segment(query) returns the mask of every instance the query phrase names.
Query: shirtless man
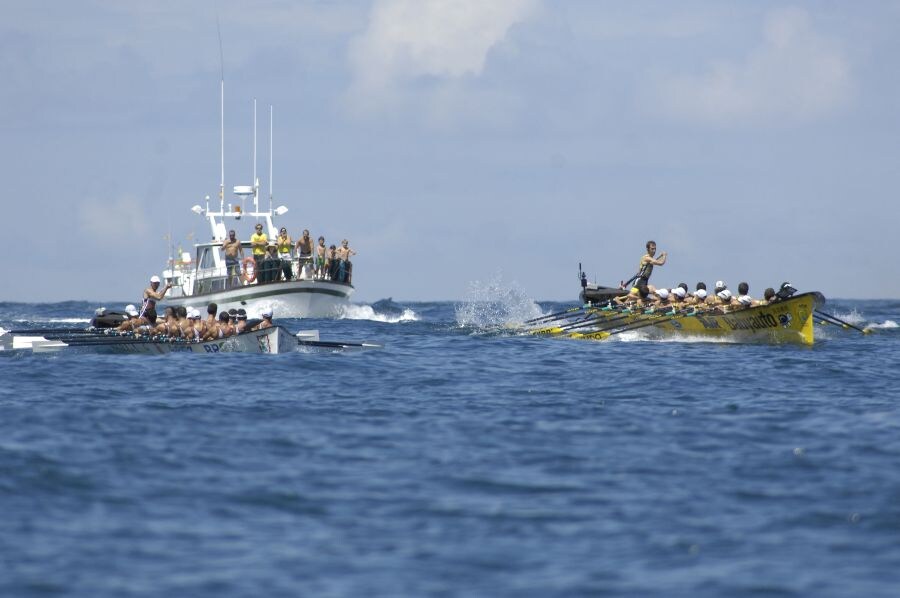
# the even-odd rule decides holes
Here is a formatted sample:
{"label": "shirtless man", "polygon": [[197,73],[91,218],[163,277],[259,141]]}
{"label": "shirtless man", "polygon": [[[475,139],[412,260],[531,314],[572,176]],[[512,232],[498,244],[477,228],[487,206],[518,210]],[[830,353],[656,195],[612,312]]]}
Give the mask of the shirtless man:
{"label": "shirtless man", "polygon": [[166,307],[164,313],[164,318],[162,322],[159,322],[152,332],[155,334],[169,336],[172,332],[177,330],[177,321],[175,317],[174,308],[172,307]]}
{"label": "shirtless man", "polygon": [[341,245],[341,247],[336,250],[336,257],[339,261],[338,277],[338,281],[350,283],[352,276],[352,264],[350,261],[350,257],[358,253],[349,248],[348,239],[343,239]]}
{"label": "shirtless man", "polygon": [[217,303],[210,303],[207,307],[207,317],[205,321],[204,332],[204,336],[212,329],[216,329],[217,323],[216,317],[217,315]]}
{"label": "shirtless man", "polygon": [[156,304],[164,298],[168,290],[172,287],[171,283],[167,283],[162,292],[157,291],[161,282],[158,276],[153,275],[150,280],[150,286],[143,291],[143,301],[141,315],[147,318],[150,324],[155,325],[157,317],[156,308]]}
{"label": "shirtless man", "polygon": [[315,269],[314,276],[320,280],[325,278],[327,255],[328,249],[326,245],[324,236],[320,236],[318,239],[318,243],[315,249]]}
{"label": "shirtless man", "polygon": [[122,332],[137,332],[139,328],[147,323],[147,319],[141,316],[133,304],[128,304],[125,309],[125,313],[129,318],[125,320],[117,327],[117,331]]}
{"label": "shirtless man", "polygon": [[228,337],[233,335],[233,329],[229,322],[229,315],[227,311],[222,311],[219,315],[217,325],[209,329],[204,337],[204,340],[214,340]]}
{"label": "shirtless man", "polygon": [[239,262],[244,258],[243,248],[241,242],[236,239],[236,234],[235,230],[230,230],[228,239],[222,242],[222,248],[225,255],[227,277],[226,288],[233,288],[236,279],[239,286],[240,282],[239,276],[240,272]]}
{"label": "shirtless man", "polygon": [[295,250],[299,258],[298,271],[298,277],[302,272],[305,279],[308,275],[308,270],[303,271],[311,265],[313,250],[313,242],[310,236],[309,230],[305,229],[304,228],[302,236],[295,244]]}

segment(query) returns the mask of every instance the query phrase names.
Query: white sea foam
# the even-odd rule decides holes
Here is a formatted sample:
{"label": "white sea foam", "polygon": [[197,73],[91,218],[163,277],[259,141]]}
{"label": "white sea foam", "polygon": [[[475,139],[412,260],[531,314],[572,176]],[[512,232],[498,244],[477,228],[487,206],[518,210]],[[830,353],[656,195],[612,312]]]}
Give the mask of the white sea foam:
{"label": "white sea foam", "polygon": [[507,283],[502,280],[502,273],[498,273],[492,280],[487,282],[477,281],[470,282],[466,299],[456,306],[456,320],[458,325],[465,327],[488,328],[519,324],[529,319],[541,316],[543,312],[536,302],[525,293],[515,282]]}
{"label": "white sea foam", "polygon": [[879,323],[868,324],[865,328],[876,329],[891,329],[900,328],[900,324],[892,320],[887,320],[884,322],[879,324]]}
{"label": "white sea foam", "polygon": [[398,314],[387,314],[377,313],[370,305],[354,305],[343,306],[342,312],[338,319],[359,320],[367,320],[388,323],[394,323],[416,321],[420,320],[418,316],[411,308],[404,308],[402,312]]}

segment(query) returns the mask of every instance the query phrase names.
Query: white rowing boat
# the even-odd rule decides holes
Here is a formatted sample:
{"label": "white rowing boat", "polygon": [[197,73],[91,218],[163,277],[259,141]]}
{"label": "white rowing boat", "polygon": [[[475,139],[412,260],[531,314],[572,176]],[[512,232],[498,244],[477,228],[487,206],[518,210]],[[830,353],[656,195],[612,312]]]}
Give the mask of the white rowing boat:
{"label": "white rowing boat", "polygon": [[202,342],[193,342],[182,339],[168,339],[119,333],[109,330],[56,329],[51,331],[41,330],[34,334],[24,331],[3,332],[0,336],[0,351],[12,351],[42,353],[73,351],[113,354],[162,354],[178,352],[186,352],[212,354],[225,353],[276,354],[300,350],[323,351],[381,348],[380,344],[361,342],[321,341],[317,331],[302,331],[294,335],[282,326],[274,326],[263,330],[245,332],[228,338]]}

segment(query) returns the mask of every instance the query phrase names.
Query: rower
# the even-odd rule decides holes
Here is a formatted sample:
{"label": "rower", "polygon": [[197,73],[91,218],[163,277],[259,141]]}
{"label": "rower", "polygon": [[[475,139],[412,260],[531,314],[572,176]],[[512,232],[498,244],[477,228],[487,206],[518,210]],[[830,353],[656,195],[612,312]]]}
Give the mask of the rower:
{"label": "rower", "polygon": [[128,317],[128,319],[124,321],[117,327],[117,331],[122,332],[134,331],[136,332],[139,327],[147,323],[147,319],[141,317],[134,304],[130,304],[125,307],[125,312]]}
{"label": "rower", "polygon": [[271,307],[267,307],[259,314],[264,320],[254,327],[253,330],[261,330],[272,327],[274,325],[272,319],[273,315],[273,311]]}
{"label": "rower", "polygon": [[737,298],[737,303],[744,307],[751,307],[758,304],[758,302],[752,299],[749,295],[749,285],[745,282],[741,282],[738,286],[738,291],[739,295]]}

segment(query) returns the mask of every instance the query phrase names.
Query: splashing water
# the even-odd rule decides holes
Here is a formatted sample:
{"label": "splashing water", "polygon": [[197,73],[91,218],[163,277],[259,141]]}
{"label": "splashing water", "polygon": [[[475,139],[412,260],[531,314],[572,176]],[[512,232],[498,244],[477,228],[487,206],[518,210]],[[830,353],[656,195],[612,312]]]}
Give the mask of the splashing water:
{"label": "splashing water", "polygon": [[342,313],[338,316],[339,319],[356,320],[367,320],[388,323],[394,323],[414,321],[420,320],[418,316],[411,308],[404,308],[399,314],[390,314],[378,313],[369,305],[354,305],[343,306]]}
{"label": "splashing water", "polygon": [[466,299],[455,307],[457,325],[464,327],[489,328],[521,323],[528,319],[543,315],[541,308],[515,283],[505,283],[502,279],[502,274],[497,274],[491,282],[474,281],[470,283]]}
{"label": "splashing water", "polygon": [[880,324],[868,324],[866,328],[875,329],[893,329],[900,328],[900,325],[896,322],[892,320],[887,320]]}

